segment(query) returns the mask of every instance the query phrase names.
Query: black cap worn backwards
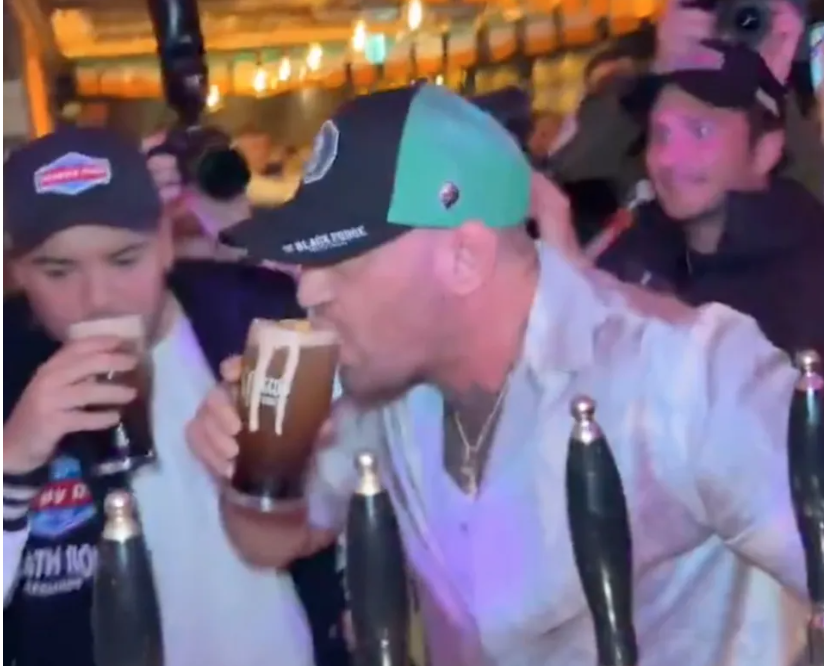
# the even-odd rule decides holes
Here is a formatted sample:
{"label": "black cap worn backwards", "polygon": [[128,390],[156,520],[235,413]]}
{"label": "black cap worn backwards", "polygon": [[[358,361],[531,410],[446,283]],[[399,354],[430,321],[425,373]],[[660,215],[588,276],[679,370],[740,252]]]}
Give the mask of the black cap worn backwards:
{"label": "black cap worn backwards", "polygon": [[634,115],[645,117],[650,111],[662,89],[669,85],[673,85],[709,105],[719,108],[747,111],[760,107],[770,116],[778,120],[784,120],[786,104],[786,88],[776,78],[760,54],[744,45],[716,39],[703,41],[683,57],[670,72],[648,75],[640,80],[634,90],[623,99],[625,107]]}
{"label": "black cap worn backwards", "polygon": [[158,227],[162,210],[161,201],[144,156],[138,146],[119,134],[109,130],[94,128],[63,128],[30,142],[13,151],[4,162],[4,230],[7,247],[15,252],[27,252],[37,247],[51,236],[74,226],[97,225],[136,231],[152,231]]}

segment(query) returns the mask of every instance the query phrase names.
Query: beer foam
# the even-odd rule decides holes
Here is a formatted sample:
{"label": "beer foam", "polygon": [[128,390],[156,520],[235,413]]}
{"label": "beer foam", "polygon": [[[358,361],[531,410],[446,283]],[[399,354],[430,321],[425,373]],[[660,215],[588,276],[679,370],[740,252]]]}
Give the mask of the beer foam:
{"label": "beer foam", "polygon": [[306,319],[287,319],[278,321],[278,325],[284,328],[301,332],[308,333],[312,332],[313,328],[310,321]]}
{"label": "beer foam", "polygon": [[276,351],[281,348],[287,348],[287,356],[282,375],[278,380],[280,388],[277,393],[275,411],[275,431],[278,436],[283,435],[283,424],[287,404],[299,363],[301,348],[337,345],[337,336],[331,331],[314,330],[308,320],[282,320],[278,321],[255,319],[250,326],[247,345],[256,347],[258,351],[252,378],[249,400],[249,431],[256,432],[259,428],[260,408],[269,367]]}
{"label": "beer foam", "polygon": [[286,333],[291,332],[300,335],[300,347],[320,347],[338,344],[337,334],[330,330],[323,330],[314,328],[308,319],[290,319],[278,320],[254,319],[249,330],[248,344],[259,347],[268,343],[264,341],[282,337]]}
{"label": "beer foam", "polygon": [[96,319],[80,322],[71,325],[68,330],[68,339],[80,339],[95,336],[113,336],[131,340],[143,340],[145,336],[145,329],[142,317],[138,315],[126,315],[124,316]]}

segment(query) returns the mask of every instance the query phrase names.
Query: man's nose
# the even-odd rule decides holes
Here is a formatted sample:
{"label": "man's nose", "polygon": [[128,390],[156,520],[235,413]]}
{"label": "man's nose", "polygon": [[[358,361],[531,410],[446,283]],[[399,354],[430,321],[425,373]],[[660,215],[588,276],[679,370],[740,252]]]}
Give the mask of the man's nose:
{"label": "man's nose", "polygon": [[297,278],[298,282],[298,290],[297,294],[299,303],[301,307],[307,310],[324,305],[332,300],[332,287],[328,269],[320,268],[303,268],[299,270]]}
{"label": "man's nose", "polygon": [[678,162],[678,151],[676,146],[672,141],[665,144],[656,146],[650,155],[650,166],[669,169],[675,166]]}
{"label": "man's nose", "polygon": [[680,164],[686,165],[696,157],[695,143],[690,136],[686,132],[681,130],[677,131],[673,130],[668,133],[666,137],[656,143],[655,148],[660,165],[668,167],[673,167]]}
{"label": "man's nose", "polygon": [[113,295],[109,283],[104,276],[92,271],[85,276],[83,284],[83,298],[86,312],[97,314],[112,312],[113,300]]}

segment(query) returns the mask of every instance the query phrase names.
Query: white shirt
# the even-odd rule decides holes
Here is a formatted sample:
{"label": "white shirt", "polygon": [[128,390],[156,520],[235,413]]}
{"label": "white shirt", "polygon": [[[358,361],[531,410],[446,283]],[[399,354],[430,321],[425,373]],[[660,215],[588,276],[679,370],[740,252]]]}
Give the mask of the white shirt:
{"label": "white shirt", "polygon": [[311,635],[290,574],[253,568],[243,562],[228,541],[220,520],[217,485],[189,451],[184,439],[185,427],[215,381],[187,319],[181,315],[173,331],[153,351],[154,372],[152,414],[159,466],[142,470],[134,480],[134,489],[152,558],[164,634],[165,663],[169,666],[226,666],[257,666],[278,663],[308,666],[313,663]]}
{"label": "white shirt", "polygon": [[324,454],[309,502],[315,522],[326,525],[340,520],[339,499],[353,487],[351,453],[369,443],[381,456],[410,562],[418,583],[433,666],[578,666],[596,663],[593,629],[574,562],[566,516],[565,473],[567,445],[572,426],[569,403],[577,393],[591,396],[622,475],[633,533],[635,623],[643,666],[790,666],[804,651],[805,583],[803,556],[790,502],[785,443],[789,400],[796,375],[784,355],[767,342],[751,319],[716,304],[694,311],[670,299],[621,284],[604,274],[543,248],[540,285],[530,315],[523,355],[512,376],[482,487],[474,502],[457,495],[442,466],[443,398],[434,387],[420,385],[394,404],[350,421],[337,446]]}

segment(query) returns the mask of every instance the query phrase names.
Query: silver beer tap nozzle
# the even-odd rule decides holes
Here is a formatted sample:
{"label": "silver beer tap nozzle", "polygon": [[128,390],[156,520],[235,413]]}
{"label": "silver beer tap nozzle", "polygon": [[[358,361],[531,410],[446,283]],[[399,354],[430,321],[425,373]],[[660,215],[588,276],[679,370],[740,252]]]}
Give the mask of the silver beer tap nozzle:
{"label": "silver beer tap nozzle", "polygon": [[794,363],[798,370],[805,374],[809,374],[819,372],[821,371],[821,357],[817,351],[813,350],[804,350],[797,353],[794,358]]}
{"label": "silver beer tap nozzle", "polygon": [[132,515],[134,505],[131,494],[127,490],[119,489],[110,492],[105,498],[104,507],[105,513],[108,518],[124,518]]}
{"label": "silver beer tap nozzle", "polygon": [[141,534],[141,529],[136,514],[136,505],[130,491],[118,489],[108,493],[104,502],[104,511],[106,518],[102,538],[109,541],[124,542]]}
{"label": "silver beer tap nozzle", "polygon": [[570,409],[571,414],[576,421],[591,420],[594,418],[595,408],[595,402],[589,396],[579,395],[571,400]]}
{"label": "silver beer tap nozzle", "polygon": [[383,491],[378,470],[378,462],[376,457],[372,452],[364,451],[357,454],[355,460],[355,465],[358,475],[358,482],[356,487],[355,494],[368,497],[376,495]]}
{"label": "silver beer tap nozzle", "polygon": [[588,396],[580,395],[573,398],[570,404],[570,412],[574,420],[573,430],[571,435],[573,439],[585,445],[591,444],[603,436],[603,432],[595,419],[596,403]]}
{"label": "silver beer tap nozzle", "polygon": [[377,462],[373,453],[366,451],[364,451],[357,454],[355,462],[356,467],[360,473],[371,473],[376,472],[377,466]]}

